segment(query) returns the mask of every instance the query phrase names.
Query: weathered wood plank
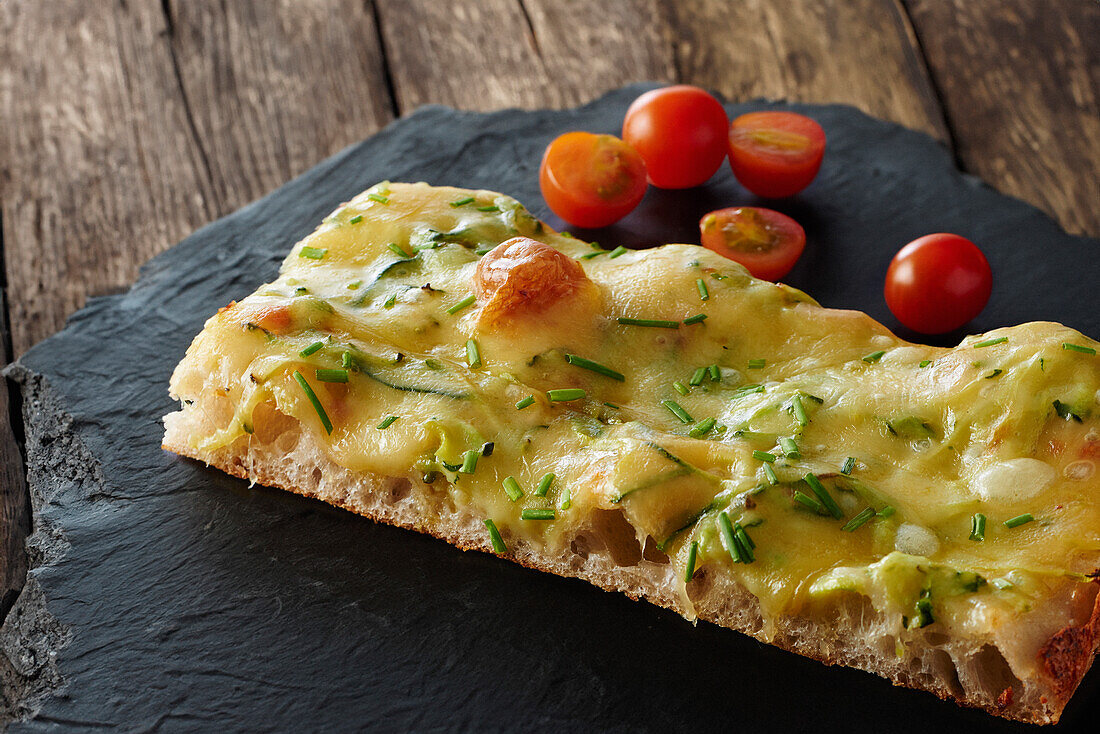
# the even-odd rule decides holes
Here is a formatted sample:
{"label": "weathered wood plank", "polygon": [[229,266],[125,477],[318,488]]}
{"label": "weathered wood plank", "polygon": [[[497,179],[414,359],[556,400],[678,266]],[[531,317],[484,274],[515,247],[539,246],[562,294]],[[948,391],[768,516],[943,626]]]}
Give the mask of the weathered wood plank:
{"label": "weathered wood plank", "polygon": [[273,3],[264,0],[223,3],[170,0],[171,44],[197,135],[208,160],[214,193],[213,210],[219,217],[259,197],[342,148],[372,134],[393,118],[373,14],[364,0],[307,0]]}
{"label": "weathered wood plank", "polygon": [[471,110],[487,110],[513,106],[528,108],[562,106],[565,98],[548,75],[522,5],[516,0],[405,0],[401,2],[381,2],[376,4],[384,46],[399,112],[404,114],[424,104],[435,103]]}
{"label": "weathered wood plank", "polygon": [[[12,426],[14,420],[22,420],[12,410],[7,380],[0,376],[0,623],[4,619],[23,586],[27,569],[27,560],[24,541],[30,529],[30,518],[22,457]],[[8,348],[7,317],[5,310],[3,289],[0,287],[0,366],[6,365],[11,356]]]}
{"label": "weathered wood plank", "polygon": [[14,356],[61,326],[65,317],[81,305],[87,295],[118,289],[133,280],[139,264],[211,217],[209,184],[202,157],[192,138],[164,35],[164,17],[157,0],[107,4],[70,0],[63,2],[0,2],[0,176],[0,196]]}
{"label": "weathered wood plank", "polygon": [[944,104],[962,165],[1006,193],[1019,197],[1051,213],[1071,232],[1100,236],[1100,14],[1096,0],[1066,0],[1050,3],[1017,0],[977,3],[966,0],[906,0]]}
{"label": "weathered wood plank", "polygon": [[666,3],[682,80],[716,90],[734,101],[757,97],[786,98],[807,102],[834,102],[851,104],[872,115],[921,130],[947,142],[949,136],[911,28],[901,7],[892,0],[747,0],[735,4],[718,0],[686,0]]}

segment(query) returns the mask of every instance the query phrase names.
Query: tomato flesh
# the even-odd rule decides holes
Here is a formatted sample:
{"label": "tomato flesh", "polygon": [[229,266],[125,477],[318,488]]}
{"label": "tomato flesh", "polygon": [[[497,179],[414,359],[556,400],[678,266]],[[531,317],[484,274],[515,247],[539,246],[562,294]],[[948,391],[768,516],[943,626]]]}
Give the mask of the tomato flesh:
{"label": "tomato flesh", "polygon": [[796,194],[810,184],[816,176],[822,163],[826,141],[824,131],[817,122],[805,116],[790,112],[753,112],[736,117],[730,128],[728,138],[730,164],[735,176],[742,185],[756,195],[767,198],[780,198]]}
{"label": "tomato flesh", "polygon": [[757,207],[736,207],[718,210],[705,215],[700,222],[701,241],[705,247],[745,266],[754,277],[773,281],[783,277],[791,270],[803,252],[805,245],[805,231],[796,221],[776,211]]}
{"label": "tomato flesh", "polygon": [[540,167],[540,188],[547,205],[562,219],[577,227],[594,228],[608,225],[620,219],[634,209],[644,196],[647,187],[645,163],[640,155],[622,140],[610,135],[600,135],[584,132],[569,132],[558,137],[546,148]]}
{"label": "tomato flesh", "polygon": [[992,288],[992,273],[988,262],[981,250],[968,239],[950,233],[936,233],[919,238],[909,243],[896,254],[887,271],[884,294],[888,307],[903,325],[915,331],[926,334],[942,334],[957,329],[976,317],[988,302]]}
{"label": "tomato flesh", "polygon": [[720,102],[706,90],[690,85],[676,85],[646,92],[633,102],[626,113],[623,126],[623,139],[640,153],[646,164],[650,182],[660,188],[674,189],[698,186],[707,181],[720,167],[727,154],[728,117]]}

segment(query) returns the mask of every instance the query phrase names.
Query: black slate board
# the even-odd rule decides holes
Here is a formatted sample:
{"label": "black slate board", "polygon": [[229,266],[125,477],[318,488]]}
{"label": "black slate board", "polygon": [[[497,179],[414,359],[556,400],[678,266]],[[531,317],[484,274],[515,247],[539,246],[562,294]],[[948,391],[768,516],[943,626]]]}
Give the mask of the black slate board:
{"label": "black slate board", "polygon": [[[29,469],[36,507],[31,580],[0,636],[27,690],[14,732],[115,726],[129,730],[246,730],[673,731],[786,731],[809,726],[826,731],[1006,731],[1024,729],[848,669],[831,669],[704,623],[694,628],[674,614],[574,581],[538,574],[482,553],[463,553],[426,536],[383,526],[293,495],[255,487],[161,451],[159,417],[175,408],[165,392],[171,370],[211,311],[274,277],[283,254],[337,205],[382,178],[488,188],[513,194],[539,215],[548,215],[537,190],[537,165],[546,142],[568,128],[617,133],[627,104],[646,87],[634,85],[577,110],[478,114],[428,107],[337,155],[262,200],[201,230],[147,265],[129,294],[92,300],[61,333],[32,349],[10,372],[23,384]],[[731,114],[773,106],[811,113],[826,129],[830,148],[819,178],[800,197],[771,205],[800,219],[810,235],[807,254],[788,279],[829,306],[859,308],[895,327],[880,296],[886,264],[900,245],[928,231],[954,231],[983,245],[997,278],[992,301],[971,331],[1041,318],[1061,321],[1100,337],[1100,313],[1091,297],[1100,278],[1100,241],[1068,236],[1040,212],[955,171],[948,152],[928,137],[842,107],[758,102],[728,106]],[[597,237],[605,246],[695,240],[697,217],[713,207],[755,202],[724,170],[703,189],[650,193],[638,212]],[[1059,728],[1082,727],[1096,716],[1100,677],[1093,671]]]}

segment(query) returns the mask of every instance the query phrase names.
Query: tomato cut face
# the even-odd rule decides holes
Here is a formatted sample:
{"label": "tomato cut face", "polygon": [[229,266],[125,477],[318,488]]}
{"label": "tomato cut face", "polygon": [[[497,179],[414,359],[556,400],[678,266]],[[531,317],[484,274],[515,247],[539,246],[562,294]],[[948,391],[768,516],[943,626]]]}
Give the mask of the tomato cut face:
{"label": "tomato cut face", "polygon": [[793,195],[808,186],[817,175],[823,158],[826,141],[824,131],[817,122],[808,117],[793,112],[754,112],[737,117],[730,127],[728,139],[730,165],[737,180],[752,193],[765,198],[779,198]]}
{"label": "tomato cut face", "polygon": [[698,186],[705,182],[718,170],[726,156],[727,146],[728,117],[720,102],[706,90],[690,85],[676,85],[650,91],[637,98],[628,109],[623,123],[623,139],[638,151],[645,161],[650,181],[657,187],[674,189]]}
{"label": "tomato cut face", "polygon": [[540,189],[550,209],[564,220],[577,227],[592,228],[606,226],[620,219],[634,209],[644,196],[647,187],[645,163],[637,152],[623,141],[611,135],[600,135],[584,132],[568,132],[553,140],[545,151],[540,168]]}
{"label": "tomato cut face", "polygon": [[745,266],[754,277],[774,281],[786,275],[801,256],[805,246],[805,231],[796,221],[776,211],[757,207],[735,207],[718,210],[705,215],[700,222],[701,240],[705,247]]}
{"label": "tomato cut face", "polygon": [[888,307],[901,323],[912,330],[926,334],[940,334],[955,330],[977,316],[988,302],[992,287],[992,274],[988,261],[977,245],[962,236],[946,233],[936,233],[919,238],[906,245],[894,257],[887,272],[884,294]]}

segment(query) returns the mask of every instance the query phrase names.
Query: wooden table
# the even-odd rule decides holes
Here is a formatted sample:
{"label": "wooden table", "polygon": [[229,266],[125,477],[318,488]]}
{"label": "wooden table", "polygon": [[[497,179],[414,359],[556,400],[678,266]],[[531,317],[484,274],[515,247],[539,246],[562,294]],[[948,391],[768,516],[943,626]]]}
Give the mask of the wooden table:
{"label": "wooden table", "polygon": [[[1047,211],[1070,232],[1100,235],[1100,4],[1089,0],[591,0],[0,0],[0,365],[57,330],[88,297],[125,290],[142,263],[197,228],[267,193],[317,162],[421,105],[434,102],[473,110],[574,106],[629,81],[652,80],[698,83],[734,101],[763,96],[813,102],[841,102],[930,134],[952,150],[959,167]],[[25,575],[23,540],[29,523],[20,444],[19,398],[0,380],[0,618],[10,608]]]}

